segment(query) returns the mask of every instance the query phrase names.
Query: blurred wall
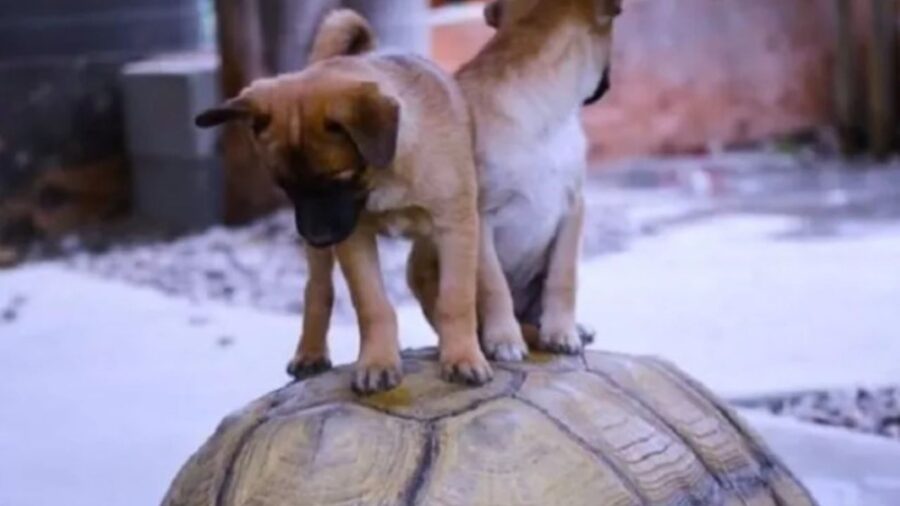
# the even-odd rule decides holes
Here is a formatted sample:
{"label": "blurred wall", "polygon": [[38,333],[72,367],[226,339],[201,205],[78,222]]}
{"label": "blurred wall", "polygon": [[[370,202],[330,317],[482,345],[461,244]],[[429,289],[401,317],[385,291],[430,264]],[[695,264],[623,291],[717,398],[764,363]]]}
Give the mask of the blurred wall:
{"label": "blurred wall", "polygon": [[200,37],[197,0],[37,0],[15,1],[1,0],[0,5],[0,154],[0,199],[44,170],[106,162],[123,157],[123,141],[119,94],[117,89],[118,71],[122,63],[152,52],[195,47]]}
{"label": "blurred wall", "polygon": [[[599,158],[700,151],[712,146],[727,146],[817,126],[831,121],[834,53],[834,27],[829,0],[625,0],[625,12],[616,26],[612,92],[599,104],[585,111],[585,119],[592,141],[592,155]],[[480,20],[437,28],[433,54],[450,69],[469,59],[492,33]],[[861,5],[869,0],[855,0]]]}
{"label": "blurred wall", "polygon": [[827,0],[631,0],[617,27],[613,68],[614,85],[608,99],[586,114],[586,124],[591,135],[595,154],[609,156],[701,150],[710,145],[724,145],[745,142],[809,127],[827,122],[831,112],[832,32]]}

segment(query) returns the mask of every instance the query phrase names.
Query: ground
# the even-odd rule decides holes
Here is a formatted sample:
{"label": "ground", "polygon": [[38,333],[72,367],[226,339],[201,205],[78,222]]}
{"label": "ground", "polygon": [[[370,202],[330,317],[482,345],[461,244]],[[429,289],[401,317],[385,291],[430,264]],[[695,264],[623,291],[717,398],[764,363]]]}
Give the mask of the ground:
{"label": "ground", "polygon": [[[896,185],[898,170],[833,173],[825,163],[796,171],[803,158],[766,154],[676,160],[633,165],[592,182],[588,193],[590,215],[581,280],[579,319],[597,329],[596,348],[662,355],[723,395],[746,403],[787,393],[900,385],[900,313],[896,309],[900,296],[900,185]],[[0,273],[0,366],[6,381],[0,383],[0,505],[33,506],[63,502],[74,506],[158,503],[176,470],[226,413],[287,381],[284,369],[300,328],[299,306],[304,269],[287,223],[279,216],[239,232],[219,230],[181,240],[115,246],[101,254],[88,253],[73,241],[63,248],[68,254]],[[771,437],[830,504],[860,504],[845,497],[897,498],[897,476],[872,458],[872,472],[858,479],[815,481],[819,475],[802,448],[779,439],[780,428]],[[404,347],[432,345],[436,340],[402,286],[403,244],[386,243],[386,277],[399,311]],[[343,289],[331,339],[336,362],[353,361],[358,337]],[[860,436],[864,448],[896,448],[890,440]],[[751,178],[743,168],[762,165],[768,163]],[[852,448],[843,442],[830,450]]]}

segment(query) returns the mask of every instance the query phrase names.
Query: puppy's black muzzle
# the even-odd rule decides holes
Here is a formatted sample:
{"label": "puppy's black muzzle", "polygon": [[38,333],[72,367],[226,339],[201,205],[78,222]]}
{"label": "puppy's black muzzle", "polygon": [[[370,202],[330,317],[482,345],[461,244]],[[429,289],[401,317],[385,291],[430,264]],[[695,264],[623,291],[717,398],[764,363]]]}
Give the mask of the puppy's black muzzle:
{"label": "puppy's black muzzle", "polygon": [[365,207],[366,200],[365,194],[358,185],[351,182],[346,183],[333,182],[321,184],[292,186],[284,188],[295,208],[295,218],[297,233],[310,245],[316,248],[326,248],[337,244],[347,239],[353,232]]}
{"label": "puppy's black muzzle", "polygon": [[606,67],[597,88],[591,96],[585,100],[584,105],[589,106],[601,100],[610,89],[610,68]]}

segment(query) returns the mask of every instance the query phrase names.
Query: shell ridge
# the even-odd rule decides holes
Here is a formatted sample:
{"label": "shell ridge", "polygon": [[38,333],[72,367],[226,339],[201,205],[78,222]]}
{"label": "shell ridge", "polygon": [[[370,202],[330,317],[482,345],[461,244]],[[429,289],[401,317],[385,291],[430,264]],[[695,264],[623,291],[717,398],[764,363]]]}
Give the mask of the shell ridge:
{"label": "shell ridge", "polygon": [[420,503],[420,496],[423,491],[428,480],[435,461],[439,453],[440,449],[435,422],[430,422],[425,424],[426,436],[426,446],[423,451],[420,461],[411,477],[407,486],[407,491],[404,496],[403,503],[408,506],[413,506]]}
{"label": "shell ridge", "polygon": [[[719,402],[716,398],[708,389],[686,375],[679,372],[673,365],[657,358],[652,358],[646,362],[654,369],[688,392],[704,400],[726,421],[733,426],[759,464],[761,475],[757,481],[763,484],[772,483],[780,476],[786,477],[794,483],[801,483],[776,455],[763,444],[760,439],[731,409]],[[775,487],[769,487],[774,502],[779,506],[795,506],[779,494]],[[801,488],[809,505],[816,505],[808,490]]]}
{"label": "shell ridge", "polygon": [[659,423],[669,431],[672,437],[676,439],[693,452],[698,462],[714,481],[717,487],[710,487],[705,496],[700,498],[704,504],[718,504],[722,502],[722,493],[733,488],[718,475],[702,457],[698,447],[687,438],[673,425],[667,420],[660,416],[635,392],[621,384],[605,373],[588,368],[587,373],[599,378],[605,382],[613,389],[618,391],[623,399],[639,406],[644,411],[646,416]]}
{"label": "shell ridge", "polygon": [[527,373],[516,371],[507,371],[512,374],[514,379],[508,387],[494,396],[476,401],[464,407],[427,419],[428,422],[437,422],[460,415],[467,412],[472,411],[486,405],[508,397],[514,397],[521,389],[526,379]]}
{"label": "shell ridge", "polygon": [[276,395],[266,409],[266,413],[264,414],[241,435],[232,453],[226,460],[227,461],[224,467],[224,475],[214,501],[215,506],[223,506],[232,488],[232,484],[234,477],[234,468],[247,445],[257,431],[264,425],[273,419],[269,414],[270,411],[276,408],[285,401]]}
{"label": "shell ridge", "polygon": [[604,454],[593,449],[591,445],[562,422],[545,409],[527,399],[514,394],[511,398],[536,411],[552,423],[569,438],[577,444],[580,448],[596,458],[604,462],[613,472],[629,493],[635,498],[639,500],[641,505],[648,506],[652,504],[649,500],[637,485],[617,463]]}

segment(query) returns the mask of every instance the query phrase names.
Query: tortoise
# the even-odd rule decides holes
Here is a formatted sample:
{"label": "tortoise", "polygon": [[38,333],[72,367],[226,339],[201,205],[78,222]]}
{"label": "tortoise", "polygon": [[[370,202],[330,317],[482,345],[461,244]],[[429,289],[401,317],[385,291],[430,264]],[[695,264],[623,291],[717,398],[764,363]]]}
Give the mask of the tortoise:
{"label": "tortoise", "polygon": [[442,382],[435,350],[416,350],[403,353],[404,383],[392,391],[360,398],[348,388],[353,369],[343,367],[285,386],[227,417],[208,441],[184,464],[163,501],[163,506],[428,505],[493,506],[514,505],[815,505],[805,488],[764,444],[732,411],[697,382],[661,359],[589,351],[578,357],[535,354],[520,364],[496,364],[495,381],[474,389]]}

